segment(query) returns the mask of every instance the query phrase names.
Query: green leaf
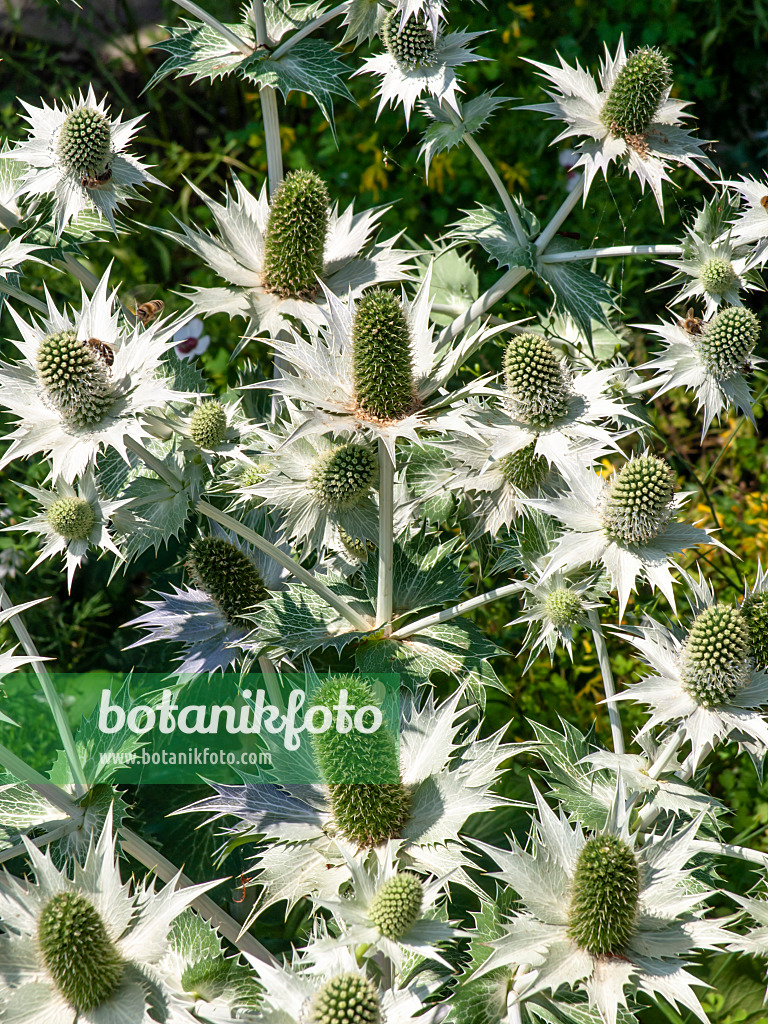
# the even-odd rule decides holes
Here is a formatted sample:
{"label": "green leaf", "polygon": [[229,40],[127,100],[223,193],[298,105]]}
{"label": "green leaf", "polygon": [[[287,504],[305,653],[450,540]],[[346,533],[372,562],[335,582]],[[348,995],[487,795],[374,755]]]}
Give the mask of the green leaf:
{"label": "green leaf", "polygon": [[[433,545],[423,534],[405,544],[395,543],[393,553],[393,607],[395,617],[438,605],[457,602],[467,588],[467,574],[456,564],[457,558],[455,551],[458,537],[446,544]],[[378,558],[369,558],[362,568],[361,575],[363,585],[371,601],[375,601],[378,584]]]}
{"label": "green leaf", "polygon": [[[171,54],[156,71],[142,91],[146,91],[173,73],[176,77],[191,76],[194,83],[204,79],[212,81],[223,77],[236,69],[251,57],[241,52],[209,25],[185,20],[183,29],[178,27],[168,28],[169,38],[155,44],[154,48],[164,50]],[[256,43],[252,26],[245,24],[226,24],[227,28],[255,48]]]}
{"label": "green leaf", "polygon": [[60,824],[68,819],[66,812],[59,809],[52,804],[41,794],[4,772],[0,777],[0,851],[12,848],[20,843],[22,835],[26,835],[32,830],[47,825]]}
{"label": "green leaf", "polygon": [[577,728],[562,720],[563,735],[538,723],[531,722],[536,738],[541,744],[540,752],[548,771],[543,773],[549,784],[552,793],[570,813],[576,816],[585,827],[598,830],[603,828],[615,789],[615,784],[609,772],[592,770],[589,763],[581,763],[595,748]]}
{"label": "green leaf", "polygon": [[167,938],[171,947],[187,964],[195,963],[205,958],[216,958],[222,956],[222,945],[220,937],[216,931],[207,921],[197,914],[187,908],[173,923]]}
{"label": "green leaf", "polygon": [[492,90],[462,105],[459,124],[454,124],[446,108],[435,100],[429,99],[422,101],[421,106],[424,113],[433,119],[433,123],[427,126],[419,155],[424,155],[427,175],[431,161],[436,155],[460,145],[465,135],[472,135],[482,128],[499,107],[510,101],[511,97],[495,96]]}
{"label": "green leaf", "polygon": [[[592,322],[597,321],[610,329],[607,310],[615,306],[611,291],[605,281],[586,267],[584,260],[564,263],[544,263],[539,259],[534,269],[538,277],[546,283],[554,294],[556,311],[570,315],[583,335],[590,341],[592,336]],[[567,239],[554,237],[547,249],[548,254],[575,250],[579,246]]]}
{"label": "green leaf", "polygon": [[128,561],[136,558],[151,547],[157,552],[162,544],[167,544],[171,538],[178,537],[190,517],[195,497],[189,487],[176,491],[164,481],[154,477],[138,477],[130,482],[124,493],[125,497],[133,499],[130,510],[135,519],[134,527],[125,536],[123,551]]}
{"label": "green leaf", "polygon": [[453,239],[460,242],[479,243],[492,259],[501,267],[509,268],[518,267],[534,271],[535,259],[533,247],[529,244],[521,247],[510,222],[506,215],[497,209],[479,204],[476,208],[466,212],[466,216],[453,225],[450,235]]}

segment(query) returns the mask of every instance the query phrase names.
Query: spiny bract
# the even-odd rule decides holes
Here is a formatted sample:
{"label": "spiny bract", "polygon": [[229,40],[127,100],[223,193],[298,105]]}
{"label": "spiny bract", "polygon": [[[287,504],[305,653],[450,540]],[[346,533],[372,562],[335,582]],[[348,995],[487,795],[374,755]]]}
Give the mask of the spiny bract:
{"label": "spiny bract", "polygon": [[57,155],[65,169],[78,176],[101,174],[106,169],[111,153],[111,129],[109,119],[103,114],[93,108],[83,107],[70,112],[61,127],[57,147]]}
{"label": "spiny bract", "polygon": [[646,543],[663,531],[669,521],[674,493],[672,472],[663,460],[651,455],[643,455],[630,459],[615,476],[602,509],[602,519],[605,530],[610,538],[627,544]]}
{"label": "spiny bract", "polygon": [[47,335],[40,343],[37,354],[37,372],[46,397],[72,427],[87,428],[101,421],[115,402],[110,390],[108,369],[93,353],[89,347],[77,339],[76,331],[65,330]]}
{"label": "spiny bract", "polygon": [[367,446],[349,442],[336,446],[321,454],[315,462],[311,479],[311,486],[325,507],[335,511],[341,511],[355,506],[367,495],[374,482],[377,469],[377,460],[373,449]]}
{"label": "spiny bract", "polygon": [[532,334],[521,334],[511,339],[507,345],[504,356],[504,374],[507,392],[515,413],[521,420],[534,426],[545,427],[567,414],[568,408],[568,386],[561,362],[546,339]]}
{"label": "spiny bract", "polygon": [[565,587],[560,587],[551,591],[547,596],[544,603],[546,613],[551,622],[559,629],[567,628],[577,623],[584,613],[583,601],[579,595]]}
{"label": "spiny bract", "polygon": [[637,914],[640,879],[637,861],[631,848],[619,837],[609,834],[596,836],[588,840],[579,855],[573,879],[568,919],[569,934],[579,947],[595,956],[620,954],[631,936]]}
{"label": "spiny bract", "polygon": [[335,976],[325,983],[312,999],[309,1015],[309,1024],[381,1024],[382,1018],[379,995],[375,985],[363,975],[350,972]]}
{"label": "spiny bract", "polygon": [[696,616],[687,639],[682,657],[682,674],[683,687],[701,706],[709,708],[728,701],[736,691],[749,680],[749,668],[747,662],[749,651],[749,632],[748,625],[738,608],[727,604],[714,604],[701,612]]}
{"label": "spiny bract", "polygon": [[38,946],[46,967],[60,993],[80,1013],[86,1014],[100,1006],[114,995],[122,980],[124,965],[108,934],[99,913],[85,896],[75,892],[64,892],[53,896],[42,910],[38,927]]}
{"label": "spiny bract", "polygon": [[619,73],[602,108],[601,119],[613,134],[631,140],[643,136],[652,122],[672,82],[670,63],[657,48],[647,46],[636,49],[630,53],[624,66]]}
{"label": "spiny bract", "polygon": [[219,402],[215,400],[205,400],[195,408],[190,419],[190,435],[193,442],[199,448],[214,448],[225,440],[227,429],[227,421],[226,412]]}
{"label": "spiny bract", "polygon": [[423,899],[423,886],[419,877],[410,872],[401,872],[388,880],[377,891],[368,909],[368,917],[385,938],[396,941],[406,934],[420,916]]}
{"label": "spiny bract", "polygon": [[226,540],[218,538],[201,538],[194,543],[187,558],[187,568],[193,580],[217,605],[228,620],[233,624],[250,625],[242,616],[270,595],[257,568],[240,548]]}
{"label": "spiny bract", "polygon": [[356,304],[353,326],[353,375],[356,399],[362,413],[380,420],[398,420],[409,414],[414,404],[414,392],[410,327],[401,303],[393,291],[385,289],[376,289],[366,293]]}
{"label": "spiny bract", "polygon": [[720,311],[712,320],[705,324],[700,334],[694,337],[694,343],[704,366],[716,377],[727,378],[743,370],[759,339],[761,326],[757,317],[746,307],[729,307]]}
{"label": "spiny bract", "polygon": [[399,31],[402,14],[401,10],[392,10],[384,17],[381,27],[381,38],[386,50],[404,70],[413,70],[420,66],[431,66],[436,61],[436,49],[434,36],[430,28],[426,25],[423,14],[408,18],[401,31]]}
{"label": "spiny bract", "polygon": [[47,520],[51,527],[61,536],[68,540],[87,540],[95,524],[96,518],[93,508],[86,499],[72,496],[67,496],[54,501],[47,510]]}
{"label": "spiny bract", "polygon": [[265,241],[265,282],[267,289],[285,297],[313,298],[318,288],[317,277],[322,274],[328,223],[328,210],[330,199],[326,185],[314,171],[300,170],[286,175],[272,197]]}

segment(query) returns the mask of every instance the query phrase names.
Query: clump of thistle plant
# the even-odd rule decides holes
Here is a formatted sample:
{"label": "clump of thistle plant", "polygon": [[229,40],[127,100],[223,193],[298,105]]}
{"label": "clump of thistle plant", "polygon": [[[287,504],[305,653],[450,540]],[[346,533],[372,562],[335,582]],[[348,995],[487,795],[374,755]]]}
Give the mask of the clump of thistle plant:
{"label": "clump of thistle plant", "polygon": [[362,974],[348,972],[333,977],[322,986],[312,999],[308,1020],[313,1024],[381,1024],[382,1018],[379,994],[374,984]]}
{"label": "clump of thistle plant", "polygon": [[238,546],[222,538],[208,537],[196,540],[188,554],[186,564],[191,577],[198,587],[211,597],[227,620],[234,624],[250,625],[244,615],[268,597],[269,593],[256,566]]}
{"label": "clump of thistle plant", "polygon": [[393,291],[386,289],[376,289],[366,293],[356,304],[353,328],[353,378],[358,407],[364,414],[379,420],[398,420],[409,414],[415,404],[410,327],[401,302]]}
{"label": "clump of thistle plant", "polygon": [[579,855],[574,873],[568,918],[569,934],[580,948],[596,956],[620,954],[631,935],[637,914],[640,883],[638,864],[630,846],[618,836],[607,834],[588,839]]}
{"label": "clump of thistle plant", "polygon": [[743,370],[759,339],[760,333],[760,320],[746,307],[727,307],[715,315],[694,338],[694,343],[704,365],[714,376],[726,379]]}
{"label": "clump of thistle plant", "polygon": [[671,68],[668,60],[657,48],[645,46],[631,52],[618,75],[602,108],[601,119],[614,135],[620,136],[626,140],[639,140],[646,133],[667,93],[672,81]]}
{"label": "clump of thistle plant", "polygon": [[335,511],[347,510],[358,504],[369,492],[374,483],[377,471],[377,460],[374,450],[369,446],[349,442],[334,446],[321,454],[316,461],[313,471],[310,484],[324,506]]}
{"label": "clump of thistle plant", "polygon": [[669,521],[674,493],[674,480],[668,465],[660,458],[650,455],[642,455],[628,461],[615,476],[602,507],[602,521],[607,535],[611,538],[627,544],[647,543],[663,531]]}
{"label": "clump of thistle plant", "polygon": [[314,171],[300,170],[286,175],[272,197],[265,241],[264,277],[267,289],[285,297],[312,298],[318,289],[317,279],[323,269],[330,199],[326,185]]}
{"label": "clump of thistle plant", "polygon": [[404,70],[412,70],[421,67],[428,67],[435,63],[436,56],[435,37],[421,13],[416,16],[408,18],[404,26],[400,28],[402,12],[396,9],[386,13],[381,25],[381,38],[386,50]]}
{"label": "clump of thistle plant", "polygon": [[419,877],[411,872],[400,872],[382,884],[376,893],[368,909],[368,915],[371,921],[385,938],[396,941],[406,934],[420,916],[423,900],[423,885]]}
{"label": "clump of thistle plant", "polygon": [[67,422],[76,427],[86,428],[101,421],[113,406],[115,400],[111,390],[108,369],[94,354],[90,348],[77,338],[76,331],[63,330],[46,335],[39,345],[37,356],[37,373],[45,396]]}
{"label": "clump of thistle plant", "polygon": [[562,364],[547,340],[535,334],[521,334],[512,338],[507,345],[504,355],[504,377],[507,394],[516,416],[533,426],[546,427],[565,415],[568,409],[568,383]]}
{"label": "clump of thistle plant", "polygon": [[105,171],[109,161],[112,146],[110,121],[102,112],[89,107],[81,107],[72,111],[66,118],[60,129],[56,151],[58,157],[65,169],[78,176],[97,175]]}
{"label": "clump of thistle plant", "polygon": [[731,605],[718,603],[707,607],[696,616],[686,641],[682,656],[682,677],[683,687],[702,707],[714,707],[727,701],[749,680],[749,625],[739,609]]}
{"label": "clump of thistle plant", "polygon": [[221,403],[214,399],[209,399],[199,404],[192,413],[189,426],[191,439],[198,448],[213,449],[224,441],[227,431],[227,420],[226,413]]}

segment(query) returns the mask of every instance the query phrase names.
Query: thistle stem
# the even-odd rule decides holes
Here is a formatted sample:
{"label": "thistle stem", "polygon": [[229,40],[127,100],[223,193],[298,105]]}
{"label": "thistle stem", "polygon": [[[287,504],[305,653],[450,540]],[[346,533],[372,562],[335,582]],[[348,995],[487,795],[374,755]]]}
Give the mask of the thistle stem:
{"label": "thistle stem", "polygon": [[615,754],[625,754],[625,749],[620,714],[617,704],[612,699],[616,693],[610,661],[598,614],[596,609],[590,609],[588,615],[599,662],[606,698],[609,698],[608,710]]}
{"label": "thistle stem", "polygon": [[0,226],[9,229],[16,227],[20,222],[18,217],[9,209],[0,202]]}
{"label": "thistle stem", "polygon": [[[73,825],[70,820],[40,836],[32,837],[27,837],[29,841],[39,848],[41,848],[57,840],[63,838],[73,830]],[[0,864],[17,857],[26,854],[26,846],[22,843],[11,847],[0,852]]]}
{"label": "thistle stem", "polygon": [[634,256],[656,256],[660,255],[673,256],[680,256],[683,250],[681,246],[673,245],[638,245],[636,246],[615,246],[549,254],[542,256],[541,262],[547,264],[554,264],[565,263],[580,260],[590,260],[598,258]]}
{"label": "thistle stem", "polygon": [[[259,94],[262,112],[266,146],[270,195],[273,195],[283,178],[283,167],[278,108],[275,90],[270,86],[265,85],[260,88]],[[267,49],[269,44],[264,4],[264,0],[253,0],[252,9],[255,27],[257,47]]]}
{"label": "thistle stem", "polygon": [[746,847],[724,843],[714,840],[698,840],[697,844],[699,851],[716,855],[720,855],[760,865],[762,867],[768,867],[768,854]]}
{"label": "thistle stem", "polygon": [[[523,246],[526,242],[527,237],[524,229],[509,193],[491,162],[475,139],[470,134],[465,133],[462,140],[468,147],[486,172],[500,199],[513,228],[518,243]],[[462,123],[456,116],[454,112],[449,110],[444,103],[444,109],[448,109],[455,123],[458,127]]]}
{"label": "thistle stem", "polygon": [[563,202],[535,243],[535,247],[538,254],[543,253],[552,239],[583,196],[584,186],[584,179],[582,173],[576,185]]}
{"label": "thistle stem", "polygon": [[37,311],[47,315],[49,311],[47,305],[40,300],[30,295],[26,292],[8,283],[7,281],[0,279],[0,292],[24,302],[29,306]]}
{"label": "thistle stem", "polygon": [[462,615],[476,608],[508,596],[519,591],[520,583],[511,583],[459,603],[401,627],[392,633],[392,639],[404,639],[432,626]]}
{"label": "thistle stem", "polygon": [[248,45],[244,40],[217,19],[190,0],[174,0],[178,5],[201,20],[234,46],[238,50],[247,56],[251,56],[253,52],[253,47]]}
{"label": "thistle stem", "polygon": [[678,729],[662,748],[647,773],[650,778],[657,780],[667,768],[668,765],[683,742],[684,732],[682,728]]}
{"label": "thistle stem", "polygon": [[392,617],[393,599],[393,549],[394,527],[394,464],[383,438],[378,440],[379,470],[379,525],[378,578],[376,613],[376,627],[389,623]]}
{"label": "thistle stem", "polygon": [[335,594],[323,583],[292,559],[289,555],[231,516],[202,499],[196,504],[197,511],[235,533],[268,555],[313,590],[358,630],[368,632],[371,628],[371,624],[343,600]]}
{"label": "thistle stem", "polygon": [[347,12],[351,5],[351,0],[346,1],[319,16],[294,33],[273,52],[272,59],[277,60],[290,50],[293,46],[339,15]]}
{"label": "thistle stem", "polygon": [[[34,659],[32,666],[52,714],[77,788],[87,790],[87,783],[74,740],[59,694],[20,615],[18,613],[11,615],[8,619],[27,655]],[[0,583],[0,609],[11,610],[15,606]]]}
{"label": "thistle stem", "polygon": [[131,438],[129,435],[125,435],[123,440],[126,448],[138,456],[145,464],[171,487],[176,492],[183,490],[183,484],[167,466],[160,460],[150,452],[140,443]]}

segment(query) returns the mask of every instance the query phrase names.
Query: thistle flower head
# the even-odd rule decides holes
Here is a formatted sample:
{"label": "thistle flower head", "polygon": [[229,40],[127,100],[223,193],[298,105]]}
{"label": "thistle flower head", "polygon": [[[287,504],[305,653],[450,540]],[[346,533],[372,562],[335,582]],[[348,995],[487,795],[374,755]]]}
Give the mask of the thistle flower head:
{"label": "thistle flower head", "polygon": [[265,238],[264,263],[264,278],[267,289],[283,297],[312,298],[318,290],[318,276],[322,274],[328,224],[330,199],[326,185],[314,171],[301,170],[287,174],[275,192],[271,202]]}
{"label": "thistle flower head", "polygon": [[760,671],[768,671],[768,593],[764,592],[750,594],[744,601],[741,607],[742,618],[746,622],[749,638],[749,644],[755,667]]}
{"label": "thistle flower head", "polygon": [[568,386],[563,368],[552,347],[546,339],[532,334],[521,334],[511,339],[506,348],[504,356],[504,374],[507,392],[517,415],[526,422],[536,426],[547,427],[568,412]]}
{"label": "thistle flower head", "polygon": [[550,591],[544,602],[544,608],[548,617],[555,627],[562,630],[577,623],[584,613],[584,602],[580,595],[567,587],[563,586]]}
{"label": "thistle flower head", "polygon": [[85,106],[72,110],[66,117],[60,129],[56,150],[58,158],[67,171],[79,176],[100,174],[106,169],[111,153],[112,144],[110,120],[102,112],[91,107]]}
{"label": "thistle flower head", "polygon": [[222,443],[226,436],[228,426],[226,412],[220,403],[214,399],[209,399],[198,405],[193,412],[190,421],[190,435],[193,442],[199,448],[211,449]]}
{"label": "thistle flower head", "polygon": [[89,347],[77,338],[77,333],[72,330],[63,330],[48,334],[41,342],[37,354],[37,374],[45,396],[69,424],[78,427],[88,427],[102,420],[114,403],[114,398],[110,391],[109,371]]}
{"label": "thistle flower head", "polygon": [[383,884],[376,893],[368,909],[369,918],[383,936],[394,941],[404,936],[420,916],[424,894],[423,885],[419,877],[411,872],[400,872]]}
{"label": "thistle flower head", "polygon": [[84,498],[68,496],[60,498],[52,503],[47,510],[47,518],[50,525],[59,535],[67,540],[87,540],[90,536],[96,521],[95,513],[89,501]]}
{"label": "thistle flower head", "polygon": [[354,507],[369,491],[375,479],[377,467],[376,455],[371,447],[350,442],[346,442],[329,449],[317,457],[311,480],[311,486],[325,506],[336,511],[344,510]]}
{"label": "thistle flower head", "polygon": [[38,945],[43,960],[59,992],[81,1013],[85,1014],[95,1009],[112,997],[120,985],[124,969],[120,956],[110,940],[101,917],[90,901],[82,894],[75,892],[62,892],[52,897],[41,911],[38,927]]}
{"label": "thistle flower head", "polygon": [[632,459],[624,465],[614,478],[603,506],[601,514],[604,530],[611,539],[628,544],[647,543],[663,531],[670,517],[674,490],[671,470],[663,460],[651,455],[642,455]]}
{"label": "thistle flower head", "polygon": [[423,14],[409,18],[401,29],[402,12],[398,9],[393,9],[384,17],[381,27],[381,38],[386,50],[403,70],[412,70],[424,66],[432,66],[436,60],[436,47],[434,34],[426,22]]}
{"label": "thistle flower head", "polygon": [[640,879],[636,857],[629,845],[617,835],[607,834],[593,837],[586,842],[579,855],[574,872],[568,918],[569,936],[584,950],[596,956],[620,954],[631,935],[637,914]]}
{"label": "thistle flower head", "polygon": [[640,140],[656,117],[657,113],[667,94],[672,81],[669,61],[657,48],[646,46],[632,51],[628,56],[611,89],[601,111],[601,120],[612,133],[641,148]]}
{"label": "thistle flower head", "polygon": [[375,289],[364,294],[356,305],[353,326],[353,375],[356,398],[360,410],[365,414],[379,420],[395,420],[406,416],[412,409],[414,402],[414,390],[410,327],[401,303],[393,291],[386,289]]}
{"label": "thistle flower head", "polygon": [[233,624],[249,624],[243,615],[268,597],[269,593],[256,566],[238,546],[222,538],[209,537],[196,540],[187,558],[187,568],[196,584],[215,602],[227,620]]}
{"label": "thistle flower head", "polygon": [[716,294],[722,294],[736,284],[738,277],[730,261],[720,256],[711,256],[702,265],[699,271],[699,278],[704,289],[708,292]]}
{"label": "thistle flower head", "polygon": [[749,648],[749,628],[740,610],[732,605],[714,604],[701,611],[695,618],[682,653],[681,676],[683,689],[703,707],[710,708],[729,701],[736,691],[747,683],[750,675],[748,662]]}
{"label": "thistle flower head", "polygon": [[527,446],[501,458],[499,462],[499,468],[505,480],[512,486],[525,491],[534,489],[543,483],[549,471],[549,465],[546,459],[535,452],[536,442],[534,441]]}
{"label": "thistle flower head", "polygon": [[760,321],[747,307],[727,307],[719,312],[714,318],[704,325],[700,333],[694,337],[694,343],[705,368],[717,378],[729,378],[743,369],[757,343],[760,333]]}
{"label": "thistle flower head", "polygon": [[362,974],[348,972],[333,977],[325,983],[313,997],[309,1013],[310,1024],[381,1024],[382,1018],[379,993],[373,983]]}

